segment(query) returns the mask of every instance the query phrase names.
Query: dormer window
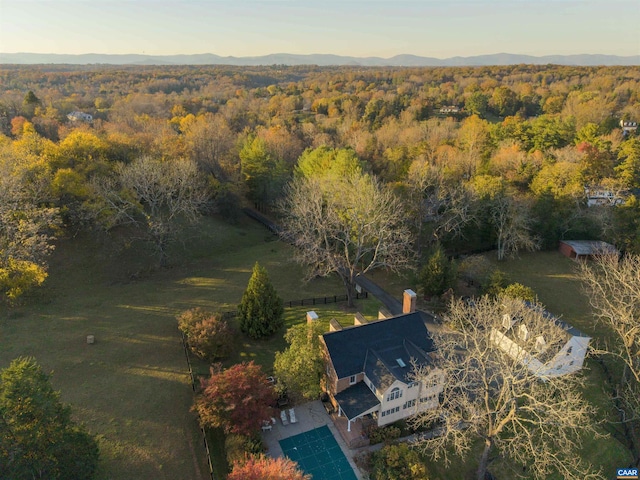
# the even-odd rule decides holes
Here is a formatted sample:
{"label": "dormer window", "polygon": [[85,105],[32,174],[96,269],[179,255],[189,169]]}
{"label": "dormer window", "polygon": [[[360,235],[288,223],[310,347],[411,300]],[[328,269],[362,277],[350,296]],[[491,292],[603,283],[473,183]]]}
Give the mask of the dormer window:
{"label": "dormer window", "polygon": [[510,315],[508,314],[504,314],[502,318],[502,326],[506,329],[504,330],[508,330],[511,328],[512,324],[512,320]]}
{"label": "dormer window", "polygon": [[519,327],[518,332],[519,330],[519,336],[521,340],[525,341],[525,342],[529,340],[530,335],[528,330],[526,326],[521,324]]}

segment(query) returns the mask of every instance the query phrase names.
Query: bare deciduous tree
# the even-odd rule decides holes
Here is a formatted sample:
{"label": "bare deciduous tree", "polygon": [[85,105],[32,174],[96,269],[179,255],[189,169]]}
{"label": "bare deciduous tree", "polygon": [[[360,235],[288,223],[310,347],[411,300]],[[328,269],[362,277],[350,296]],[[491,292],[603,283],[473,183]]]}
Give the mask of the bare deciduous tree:
{"label": "bare deciduous tree", "polygon": [[208,197],[195,162],[187,160],[164,161],[148,157],[142,157],[127,165],[119,164],[116,169],[117,178],[96,185],[113,224],[130,223],[143,227],[146,231],[147,238],[156,248],[161,266],[165,266],[167,261],[167,246],[177,233],[180,219],[194,221]]}
{"label": "bare deciduous tree", "polygon": [[[618,405],[622,410],[623,420],[630,427],[632,439],[638,450],[640,442],[635,428],[640,417],[640,256],[628,254],[621,258],[616,254],[604,254],[596,257],[593,262],[585,262],[580,265],[580,276],[585,286],[595,314],[613,333],[617,341],[607,347],[607,353],[615,355],[624,362],[625,367],[619,380],[620,384],[616,386],[618,395],[621,401]],[[640,458],[636,458],[636,465],[640,463]]]}
{"label": "bare deciduous tree", "polygon": [[450,181],[446,178],[442,169],[435,165],[430,164],[427,159],[423,157],[413,162],[408,172],[409,200],[415,211],[414,219],[416,223],[415,227],[419,236],[422,230],[422,224],[426,221],[433,222],[432,235],[437,242],[447,236],[460,237],[466,225],[477,220],[476,214],[473,208],[473,192],[460,183]]}
{"label": "bare deciduous tree", "polygon": [[372,176],[355,173],[329,182],[305,177],[295,178],[287,188],[287,194],[281,208],[284,218],[283,236],[297,247],[295,257],[301,264],[310,266],[308,278],[337,274],[344,284],[347,294],[349,306],[353,306],[353,296],[356,274],[365,273],[377,268],[386,268],[396,271],[411,266],[412,254],[411,237],[401,203],[390,189],[382,186]]}
{"label": "bare deciduous tree", "polygon": [[532,235],[530,229],[531,217],[528,206],[524,201],[505,195],[500,195],[492,201],[491,210],[491,217],[495,228],[497,239],[497,250],[498,260],[502,260],[509,255],[514,255],[521,250],[534,251],[540,248],[539,240]]}
{"label": "bare deciduous tree", "polygon": [[611,328],[619,340],[618,344],[609,352],[615,354],[625,362],[629,372],[636,382],[640,383],[640,256],[632,255],[627,255],[621,258],[616,254],[604,254],[596,257],[595,261],[590,263],[585,262],[580,265],[581,278],[587,289],[591,303],[598,318]]}
{"label": "bare deciduous tree", "polygon": [[[598,473],[590,472],[588,466],[581,463],[579,455],[580,435],[587,431],[595,432],[593,425],[593,408],[581,398],[582,377],[578,375],[548,377],[543,379],[528,367],[527,354],[541,335],[547,340],[546,349],[557,349],[558,327],[543,316],[541,310],[528,307],[522,301],[494,300],[484,297],[470,304],[460,301],[453,301],[447,320],[456,330],[433,335],[438,349],[437,366],[445,373],[446,377],[439,407],[422,413],[413,419],[416,426],[440,424],[441,435],[421,440],[419,445],[428,455],[450,461],[451,452],[461,456],[466,456],[477,441],[482,440],[484,445],[476,477],[483,480],[490,463],[496,455],[521,472],[525,469],[536,478],[547,478],[553,471],[568,479],[601,478]],[[511,318],[526,325],[528,333],[526,348],[506,354],[495,342],[492,333],[503,325],[505,312]],[[417,379],[429,372],[417,370]]]}

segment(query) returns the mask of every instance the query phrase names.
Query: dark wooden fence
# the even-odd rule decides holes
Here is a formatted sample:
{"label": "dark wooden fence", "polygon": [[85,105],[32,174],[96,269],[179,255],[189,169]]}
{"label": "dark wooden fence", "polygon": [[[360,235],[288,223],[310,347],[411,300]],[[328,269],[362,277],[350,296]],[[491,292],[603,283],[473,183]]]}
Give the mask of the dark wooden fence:
{"label": "dark wooden fence", "polygon": [[262,224],[274,234],[279,235],[281,231],[281,229],[278,225],[267,218],[267,217],[255,210],[250,208],[243,208],[242,210],[246,215]]}
{"label": "dark wooden fence", "polygon": [[[193,391],[195,392],[197,389],[197,380],[192,367],[189,350],[187,344],[184,334],[181,332],[182,343],[186,358]],[[209,473],[211,480],[217,480],[215,476],[213,466],[211,460],[211,456],[205,429],[201,426],[199,426],[202,434],[203,442],[204,447],[206,452],[207,463],[209,468]]]}
{"label": "dark wooden fence", "polygon": [[[295,300],[284,302],[285,307],[320,305],[340,302],[349,300],[346,294],[342,295],[337,295],[320,297],[297,300]],[[364,292],[355,294],[355,299],[368,298],[368,292]]]}

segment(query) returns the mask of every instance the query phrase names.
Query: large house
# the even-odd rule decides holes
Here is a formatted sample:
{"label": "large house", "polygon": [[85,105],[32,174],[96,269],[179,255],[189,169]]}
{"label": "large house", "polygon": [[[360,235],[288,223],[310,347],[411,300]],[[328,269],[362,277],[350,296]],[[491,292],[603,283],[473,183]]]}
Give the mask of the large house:
{"label": "large house", "polygon": [[93,121],[93,116],[89,114],[79,111],[73,111],[67,115],[67,117],[70,121],[75,122],[89,122],[89,123]]}
{"label": "large house", "polygon": [[[440,371],[432,367],[435,347],[425,324],[427,314],[415,311],[416,293],[406,290],[402,314],[369,322],[357,315],[353,326],[342,328],[335,320],[331,322],[331,331],[321,336],[325,352],[326,372],[326,390],[339,415],[347,417],[349,432],[354,421],[370,415],[381,426],[394,422],[438,405],[439,395],[442,390],[444,380]],[[418,381],[413,374],[417,366],[426,366],[429,373]]]}
{"label": "large house", "polygon": [[545,335],[534,333],[524,318],[516,318],[508,313],[503,316],[501,328],[495,328],[491,333],[491,340],[510,356],[523,364],[533,374],[541,378],[546,378],[575,373],[582,368],[589,343],[591,338],[576,328],[560,320],[548,311],[535,306],[529,305],[530,309],[538,309],[543,319],[549,322],[549,328],[545,329]]}
{"label": "large house", "polygon": [[585,186],[584,189],[588,207],[599,206],[614,206],[623,204],[628,193],[620,191],[615,191],[604,186],[599,185],[597,186]]}

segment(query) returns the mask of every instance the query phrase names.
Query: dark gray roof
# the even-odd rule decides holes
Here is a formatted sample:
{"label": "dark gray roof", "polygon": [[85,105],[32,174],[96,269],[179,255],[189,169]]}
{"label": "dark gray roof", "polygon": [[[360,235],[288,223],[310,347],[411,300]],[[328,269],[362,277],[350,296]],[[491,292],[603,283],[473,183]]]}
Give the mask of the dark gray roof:
{"label": "dark gray roof", "polygon": [[338,378],[343,378],[363,372],[365,368],[365,360],[370,363],[371,369],[379,360],[381,369],[384,364],[386,368],[395,378],[395,372],[390,368],[393,361],[397,366],[396,357],[404,360],[408,368],[410,364],[407,360],[412,357],[422,360],[426,359],[424,354],[436,350],[420,311],[362,325],[324,334],[323,338],[337,374]]}
{"label": "dark gray roof", "polygon": [[364,371],[368,378],[371,380],[378,390],[384,391],[392,385],[395,380],[399,380],[407,384],[411,382],[410,374],[412,371],[412,360],[422,364],[429,363],[429,359],[425,353],[405,338],[401,344],[392,345],[386,348],[375,350],[368,350],[367,355],[365,360]]}
{"label": "dark gray roof", "polygon": [[605,253],[616,253],[617,251],[614,246],[606,242],[602,241],[580,240],[563,240],[562,243],[570,245],[577,255],[595,255]]}
{"label": "dark gray roof", "polygon": [[578,337],[591,338],[590,336],[582,332],[578,329],[567,323],[561,320],[553,314],[547,310],[539,306],[535,306],[526,300],[525,303],[529,308],[536,309],[546,318],[555,323],[558,327],[567,332],[570,336]]}
{"label": "dark gray roof", "polygon": [[378,399],[364,382],[359,382],[354,385],[346,389],[335,395],[335,400],[337,401],[346,417],[350,420],[352,420],[380,404]]}

